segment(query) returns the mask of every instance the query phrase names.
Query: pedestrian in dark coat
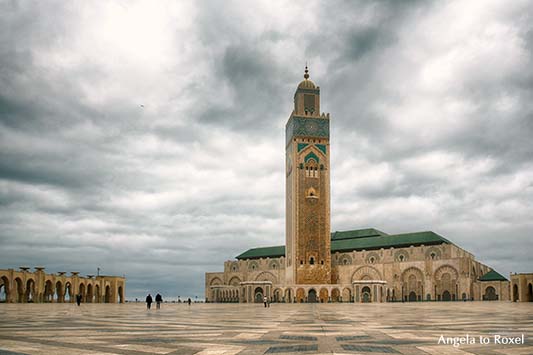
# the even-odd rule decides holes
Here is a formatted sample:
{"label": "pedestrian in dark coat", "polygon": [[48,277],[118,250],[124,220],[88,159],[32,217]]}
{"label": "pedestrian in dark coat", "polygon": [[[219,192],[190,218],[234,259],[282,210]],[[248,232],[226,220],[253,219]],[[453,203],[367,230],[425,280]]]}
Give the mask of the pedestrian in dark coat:
{"label": "pedestrian in dark coat", "polygon": [[83,295],[80,294],[76,295],[76,302],[79,307],[80,305],[82,300],[82,296]]}
{"label": "pedestrian in dark coat", "polygon": [[160,305],[163,300],[162,301],[162,296],[159,294],[157,294],[155,298],[156,304],[156,308],[159,309],[160,309]]}
{"label": "pedestrian in dark coat", "polygon": [[151,305],[153,301],[152,297],[149,293],[146,298],[147,309],[150,309],[151,307]]}

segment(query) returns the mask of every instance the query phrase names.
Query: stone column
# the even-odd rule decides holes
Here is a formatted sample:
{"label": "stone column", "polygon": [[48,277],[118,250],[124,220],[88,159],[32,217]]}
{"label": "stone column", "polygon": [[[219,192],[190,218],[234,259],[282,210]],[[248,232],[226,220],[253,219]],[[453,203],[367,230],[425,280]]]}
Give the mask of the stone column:
{"label": "stone column", "polygon": [[35,290],[36,296],[33,302],[40,303],[44,302],[44,297],[45,297],[44,293],[45,287],[45,278],[46,274],[44,272],[45,267],[35,267],[36,272],[35,273],[36,277],[35,284]]}

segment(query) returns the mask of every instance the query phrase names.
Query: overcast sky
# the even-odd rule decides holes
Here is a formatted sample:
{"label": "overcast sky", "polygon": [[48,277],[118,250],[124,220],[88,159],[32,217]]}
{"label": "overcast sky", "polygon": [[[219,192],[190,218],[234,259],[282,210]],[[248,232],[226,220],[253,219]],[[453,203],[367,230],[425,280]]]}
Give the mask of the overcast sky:
{"label": "overcast sky", "polygon": [[291,111],[294,91],[302,79],[305,62],[309,61],[311,79],[321,87],[321,110],[331,113],[332,230],[372,227],[391,233],[431,230],[446,237],[507,277],[510,272],[533,272],[533,5],[527,1],[246,1],[136,2],[0,1],[0,268],[43,265],[48,272],[67,271],[95,274],[98,266],[103,274],[126,275],[128,299],[159,291],[166,297],[203,296],[205,271],[223,271],[223,262],[252,247],[284,244],[284,126]]}

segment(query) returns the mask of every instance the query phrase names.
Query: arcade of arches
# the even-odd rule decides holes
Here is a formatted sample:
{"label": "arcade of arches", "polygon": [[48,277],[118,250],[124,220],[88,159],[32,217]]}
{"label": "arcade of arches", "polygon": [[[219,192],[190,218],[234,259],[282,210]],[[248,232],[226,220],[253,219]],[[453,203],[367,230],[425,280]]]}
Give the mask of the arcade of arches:
{"label": "arcade of arches", "polygon": [[21,267],[19,271],[12,269],[0,269],[0,302],[15,303],[75,303],[76,295],[81,294],[83,303],[124,303],[125,299],[125,278],[113,276],[96,276],[80,277],[78,272],[72,272],[70,276],[66,276],[64,271],[57,274],[46,274],[43,267],[36,267],[34,272],[30,272],[28,267]]}
{"label": "arcade of arches", "polygon": [[[474,278],[472,273],[466,277],[461,275],[455,261],[432,263],[424,270],[406,262],[403,271],[395,271],[393,275],[389,270],[403,265],[394,264],[390,265],[376,264],[360,266],[342,263],[335,267],[342,267],[342,270],[333,269],[340,278],[339,283],[333,284],[288,285],[283,282],[283,266],[276,270],[269,269],[272,259],[253,259],[253,267],[249,267],[250,260],[232,261],[226,262],[225,273],[206,273],[206,301],[211,302],[250,303],[263,301],[265,295],[271,302],[308,303],[353,302],[357,303],[374,302],[417,302],[422,301],[509,300],[509,282],[499,277],[490,279]],[[483,276],[495,272],[477,265]],[[283,256],[276,261],[283,265]]]}
{"label": "arcade of arches", "polygon": [[516,273],[511,275],[511,300],[514,302],[533,302],[533,273],[522,273],[518,274]]}

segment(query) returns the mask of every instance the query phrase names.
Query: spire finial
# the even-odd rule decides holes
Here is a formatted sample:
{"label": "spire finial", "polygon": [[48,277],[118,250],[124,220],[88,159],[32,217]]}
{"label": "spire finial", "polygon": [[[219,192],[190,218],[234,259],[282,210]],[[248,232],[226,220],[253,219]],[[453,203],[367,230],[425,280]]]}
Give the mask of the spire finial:
{"label": "spire finial", "polygon": [[305,75],[304,73],[304,78],[307,79],[309,78],[307,62],[306,61],[305,71],[304,69]]}

